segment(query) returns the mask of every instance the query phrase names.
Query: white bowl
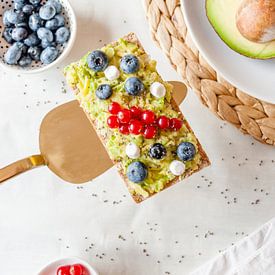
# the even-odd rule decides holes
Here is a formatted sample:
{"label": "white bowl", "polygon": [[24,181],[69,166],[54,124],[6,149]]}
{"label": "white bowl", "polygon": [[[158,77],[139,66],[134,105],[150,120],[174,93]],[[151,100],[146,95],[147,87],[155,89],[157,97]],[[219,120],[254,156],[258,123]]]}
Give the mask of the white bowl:
{"label": "white bowl", "polygon": [[57,270],[60,266],[76,264],[80,264],[84,266],[87,270],[89,275],[99,275],[95,269],[90,266],[87,262],[76,257],[70,257],[72,258],[67,258],[56,260],[48,264],[44,267],[43,267],[41,271],[38,272],[38,275],[56,275]]}
{"label": "white bowl", "polygon": [[[42,72],[51,68],[55,66],[63,60],[64,60],[72,48],[76,37],[77,26],[76,17],[74,12],[68,0],[58,0],[62,5],[62,14],[65,19],[65,26],[69,28],[70,32],[70,37],[68,41],[63,45],[58,47],[61,53],[56,60],[49,64],[42,64],[41,62],[33,61],[31,65],[27,67],[21,67],[18,65],[12,65],[6,64],[4,60],[4,56],[10,44],[8,44],[2,36],[3,31],[5,26],[3,25],[2,16],[5,10],[12,8],[13,0],[6,0],[4,3],[4,0],[1,7],[0,5],[0,12],[1,16],[0,21],[0,65],[6,70],[23,73],[37,73]],[[48,1],[42,0],[43,4]]]}

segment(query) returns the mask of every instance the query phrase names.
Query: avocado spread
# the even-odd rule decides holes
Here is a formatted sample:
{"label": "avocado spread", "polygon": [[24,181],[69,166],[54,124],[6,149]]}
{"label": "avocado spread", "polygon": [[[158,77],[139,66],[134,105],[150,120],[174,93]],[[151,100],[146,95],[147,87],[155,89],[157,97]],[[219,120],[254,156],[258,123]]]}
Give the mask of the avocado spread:
{"label": "avocado spread", "polygon": [[[156,116],[165,116],[169,118],[177,118],[184,119],[180,113],[172,107],[171,103],[172,91],[173,87],[162,79],[156,70],[156,62],[150,59],[143,49],[136,44],[121,39],[116,43],[107,45],[100,50],[107,55],[109,61],[109,65],[113,65],[120,69],[120,59],[127,54],[131,54],[137,57],[139,61],[139,68],[137,72],[131,74],[127,74],[120,70],[120,76],[114,80],[108,80],[103,71],[96,72],[90,69],[87,63],[87,58],[90,53],[84,56],[79,62],[73,63],[65,68],[65,74],[69,85],[78,91],[76,96],[85,112],[89,114],[95,126],[98,133],[101,137],[110,156],[113,161],[118,164],[119,171],[123,176],[127,182],[129,190],[132,194],[137,194],[145,198],[154,193],[161,191],[169,183],[176,178],[184,178],[188,172],[197,170],[202,160],[198,148],[198,142],[194,134],[183,124],[180,130],[176,131],[164,130],[159,129],[158,133],[154,139],[147,139],[140,135],[125,135],[120,133],[118,129],[110,129],[106,122],[109,116],[108,107],[112,102],[117,102],[124,108],[129,108],[133,106],[137,106],[142,109],[150,110],[154,112]],[[136,183],[130,181],[127,177],[127,167],[133,160],[127,156],[125,149],[126,145],[133,142],[140,148],[140,156],[135,160],[144,163],[148,170],[148,176],[142,182]],[[182,142],[190,142],[196,147],[196,153],[192,160],[184,162],[185,166],[185,171],[180,177],[176,176],[170,172],[169,166],[172,161],[178,159],[176,154],[177,146]],[[127,79],[133,76],[138,77],[143,83],[145,88],[141,96],[131,96],[125,92],[124,84]],[[167,153],[163,159],[155,159],[149,156],[150,147],[156,143],[160,143],[165,146]],[[109,84],[112,88],[113,93],[110,98],[103,100],[97,98],[95,91],[102,84]],[[166,89],[165,97],[159,98],[154,97],[150,92],[150,85],[155,82],[162,83]]]}

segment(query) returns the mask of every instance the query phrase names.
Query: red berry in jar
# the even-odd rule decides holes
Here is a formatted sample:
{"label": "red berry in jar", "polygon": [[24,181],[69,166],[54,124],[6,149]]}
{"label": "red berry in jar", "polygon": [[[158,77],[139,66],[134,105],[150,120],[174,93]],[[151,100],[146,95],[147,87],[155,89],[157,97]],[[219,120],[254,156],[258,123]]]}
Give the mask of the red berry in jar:
{"label": "red berry in jar", "polygon": [[131,118],[131,114],[130,110],[126,109],[122,109],[124,110],[120,110],[117,115],[118,116],[118,120],[122,123],[127,123],[129,122]]}
{"label": "red berry in jar", "polygon": [[119,127],[119,132],[123,134],[128,135],[129,133],[129,124],[121,124]]}
{"label": "red berry in jar", "polygon": [[57,271],[56,275],[70,275],[70,267],[72,266],[68,265],[65,265],[67,266],[60,266],[57,270]]}
{"label": "red berry in jar", "polygon": [[154,112],[150,110],[145,110],[147,111],[143,111],[141,115],[141,120],[146,124],[153,124],[155,121],[155,116]]}
{"label": "red berry in jar", "polygon": [[169,128],[170,123],[170,119],[168,117],[164,116],[160,116],[157,120],[157,124],[160,129],[165,129]]}
{"label": "red berry in jar", "polygon": [[120,127],[119,126],[119,124],[117,116],[111,115],[113,116],[109,116],[107,120],[107,122],[108,126],[112,129]]}
{"label": "red berry in jar", "polygon": [[140,118],[142,111],[139,107],[134,106],[130,108],[130,111],[133,118]]}
{"label": "red berry in jar", "polygon": [[181,129],[183,123],[182,120],[176,118],[172,118],[171,120],[170,118],[170,128],[175,131],[177,131]]}
{"label": "red berry in jar", "polygon": [[132,134],[137,135],[141,134],[143,128],[143,124],[138,120],[133,119],[133,120],[130,121],[129,128],[129,132]]}
{"label": "red berry in jar", "polygon": [[155,137],[157,132],[157,128],[155,126],[151,125],[147,125],[147,127],[146,125],[143,132],[143,136],[147,139],[151,139]]}
{"label": "red berry in jar", "polygon": [[79,264],[75,264],[70,267],[70,273],[68,274],[73,275],[88,275],[86,268],[83,265]]}
{"label": "red berry in jar", "polygon": [[118,113],[121,109],[121,108],[120,104],[116,102],[112,102],[109,106],[108,109],[109,113],[114,114],[112,115],[117,115]]}

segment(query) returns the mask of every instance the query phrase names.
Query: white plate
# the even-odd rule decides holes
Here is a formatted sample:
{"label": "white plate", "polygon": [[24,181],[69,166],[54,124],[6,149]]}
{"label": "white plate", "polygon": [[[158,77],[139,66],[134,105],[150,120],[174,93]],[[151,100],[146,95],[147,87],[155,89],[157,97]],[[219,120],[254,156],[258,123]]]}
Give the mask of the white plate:
{"label": "white plate", "polygon": [[227,80],[232,84],[248,94],[259,99],[272,103],[275,103],[275,59],[265,60],[257,60],[242,56],[229,48],[218,36],[208,21],[205,10],[205,0],[181,0],[185,20],[191,36],[195,44],[209,64]]}
{"label": "white plate", "polygon": [[67,258],[56,260],[48,264],[44,267],[43,267],[41,271],[38,272],[38,275],[56,275],[57,269],[61,266],[67,265],[80,264],[84,266],[89,273],[89,275],[99,275],[95,269],[94,269],[85,261],[76,257],[69,257],[71,258]]}

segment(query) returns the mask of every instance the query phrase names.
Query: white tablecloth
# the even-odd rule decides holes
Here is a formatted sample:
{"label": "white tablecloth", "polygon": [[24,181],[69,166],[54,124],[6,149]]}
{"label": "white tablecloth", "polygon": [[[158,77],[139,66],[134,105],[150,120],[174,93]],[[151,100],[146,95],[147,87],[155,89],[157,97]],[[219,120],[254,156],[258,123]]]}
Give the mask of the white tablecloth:
{"label": "white tablecloth", "polygon": [[[261,144],[242,134],[231,126],[217,119],[210,111],[203,107],[191,91],[181,107],[212,161],[212,166],[139,205],[133,202],[115,169],[111,169],[95,180],[79,187],[65,182],[58,178],[46,168],[40,168],[15,178],[0,186],[0,274],[9,275],[27,275],[34,274],[45,264],[53,259],[72,255],[81,257],[89,261],[102,274],[152,275],[163,274],[187,274],[191,271],[255,229],[275,215],[275,189],[274,148]],[[72,94],[64,88],[64,80],[60,68],[69,62],[77,59],[90,49],[94,49],[131,31],[136,32],[146,49],[158,62],[158,69],[167,80],[174,80],[179,78],[161,52],[152,42],[140,1],[115,0],[114,1],[77,0],[71,1],[76,12],[79,26],[76,44],[67,60],[60,67],[39,75],[25,76],[0,71],[0,167],[18,159],[38,152],[38,134],[40,122],[45,114],[57,105],[73,99]]]}

